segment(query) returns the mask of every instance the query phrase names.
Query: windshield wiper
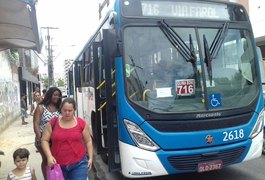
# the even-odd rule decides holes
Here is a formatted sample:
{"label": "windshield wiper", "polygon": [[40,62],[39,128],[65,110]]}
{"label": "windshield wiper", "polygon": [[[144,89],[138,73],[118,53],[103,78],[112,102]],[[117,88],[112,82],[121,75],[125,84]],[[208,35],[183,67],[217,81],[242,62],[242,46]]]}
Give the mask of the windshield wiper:
{"label": "windshield wiper", "polygon": [[212,60],[215,59],[223,43],[226,36],[229,25],[228,21],[227,23],[226,21],[222,29],[219,29],[212,43],[210,48],[209,48],[207,39],[204,33],[203,38],[204,47],[205,57],[204,61],[207,67],[207,71],[209,76],[210,84],[211,86],[212,84]]}
{"label": "windshield wiper", "polygon": [[136,75],[136,78],[138,83],[139,89],[143,91],[144,87],[141,82],[140,79],[139,75],[137,70],[136,67],[142,69],[143,71],[143,68],[139,66],[136,65],[133,57],[131,56],[133,55],[128,55],[129,59],[130,58],[133,68],[135,68],[134,70]]}
{"label": "windshield wiper", "polygon": [[143,70],[143,67],[141,67],[135,64],[134,59],[132,56],[133,55],[128,55],[132,63],[131,65],[135,68],[137,67],[138,68],[142,70]]}
{"label": "windshield wiper", "polygon": [[191,34],[189,36],[190,46],[189,48],[186,44],[173,28],[165,22],[165,20],[158,22],[161,30],[173,46],[174,47],[176,48],[187,62],[191,62],[195,73],[197,78],[198,75],[196,63],[197,57],[195,53],[192,39]]}
{"label": "windshield wiper", "polygon": [[226,36],[229,25],[228,21],[227,23],[226,21],[225,24],[224,24],[222,29],[219,29],[210,48],[210,52],[213,59],[216,58],[217,55]]}
{"label": "windshield wiper", "polygon": [[[193,49],[191,50],[177,33],[174,29],[163,20],[164,21],[159,21],[160,27],[160,28],[164,34],[170,42],[180,53],[187,62],[195,63],[197,58],[194,52],[194,47],[192,47]],[[189,45],[192,46],[193,46],[193,43]],[[192,40],[190,36],[190,41]]]}
{"label": "windshield wiper", "polygon": [[191,34],[189,34],[190,51],[190,62],[192,63],[193,69],[194,72],[197,80],[199,80],[199,74],[197,68],[196,62],[197,60],[197,56],[196,56],[193,44],[193,42]]}
{"label": "windshield wiper", "polygon": [[210,85],[212,85],[212,62],[211,64],[212,60],[211,55],[210,56],[210,51],[207,40],[205,35],[203,35],[204,50],[205,56],[204,62],[205,62],[207,68],[208,76],[209,74]]}

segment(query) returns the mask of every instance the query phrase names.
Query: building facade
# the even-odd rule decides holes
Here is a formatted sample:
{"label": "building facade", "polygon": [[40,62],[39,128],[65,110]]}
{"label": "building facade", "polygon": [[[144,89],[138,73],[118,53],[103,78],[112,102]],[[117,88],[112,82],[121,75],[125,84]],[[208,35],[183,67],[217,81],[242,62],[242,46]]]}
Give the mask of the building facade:
{"label": "building facade", "polygon": [[39,83],[37,76],[37,66],[32,66],[32,62],[36,62],[36,60],[31,52],[29,52],[33,50],[15,49],[8,49],[0,52],[0,64],[1,62],[0,70],[1,74],[0,75],[0,132],[4,129],[11,123],[15,120],[19,118],[21,114],[20,111],[20,98],[22,94],[27,94],[27,104],[29,108],[32,101],[31,95],[35,88]]}
{"label": "building facade", "polygon": [[6,127],[15,119],[17,119],[20,115],[20,99],[18,71],[17,67],[17,63],[16,59],[12,56],[10,50],[6,50],[4,51],[0,51],[0,64],[1,62],[0,70],[1,74],[0,77],[0,132]]}
{"label": "building facade", "polygon": [[73,59],[65,59],[64,64],[64,77],[65,87],[68,87],[68,80],[69,82],[68,76],[68,72],[69,68],[72,64],[74,61]]}
{"label": "building facade", "polygon": [[[20,98],[22,94],[27,94],[30,99],[31,98],[31,94],[38,82],[37,76],[37,61],[34,57],[32,49],[33,50],[40,52],[41,46],[38,29],[36,16],[35,5],[36,0],[19,1],[17,0],[1,0],[0,3],[0,64],[1,62],[0,71],[0,133],[14,121],[20,118],[21,113],[20,108]],[[29,98],[27,102],[32,102]]]}

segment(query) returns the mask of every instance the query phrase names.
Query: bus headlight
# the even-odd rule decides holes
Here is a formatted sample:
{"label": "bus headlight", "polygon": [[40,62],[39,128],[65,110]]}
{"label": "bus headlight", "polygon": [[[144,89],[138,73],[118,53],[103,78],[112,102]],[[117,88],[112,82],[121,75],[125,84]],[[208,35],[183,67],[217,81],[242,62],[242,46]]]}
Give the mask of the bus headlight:
{"label": "bus headlight", "polygon": [[159,149],[158,145],[157,145],[143,132],[139,126],[132,122],[128,120],[124,120],[125,125],[131,137],[137,146],[140,148],[151,151],[155,151]]}
{"label": "bus headlight", "polygon": [[259,115],[258,118],[258,119],[254,127],[250,136],[251,139],[255,138],[262,130],[263,126],[264,116],[264,110],[262,110]]}

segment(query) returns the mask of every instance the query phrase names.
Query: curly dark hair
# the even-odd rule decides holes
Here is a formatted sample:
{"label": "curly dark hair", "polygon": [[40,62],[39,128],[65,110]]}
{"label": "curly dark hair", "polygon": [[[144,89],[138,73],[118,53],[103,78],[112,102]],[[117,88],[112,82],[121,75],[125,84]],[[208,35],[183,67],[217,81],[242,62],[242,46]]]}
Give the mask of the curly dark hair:
{"label": "curly dark hair", "polygon": [[50,87],[46,93],[43,100],[41,100],[43,101],[39,103],[42,104],[46,107],[51,104],[52,97],[55,91],[58,91],[60,95],[61,98],[60,98],[56,104],[56,107],[59,109],[61,105],[62,101],[62,94],[60,89],[56,87]]}
{"label": "curly dark hair", "polygon": [[17,157],[18,157],[22,159],[23,158],[27,158],[28,160],[30,153],[26,148],[20,148],[16,150],[15,150],[13,154],[13,156],[14,162]]}

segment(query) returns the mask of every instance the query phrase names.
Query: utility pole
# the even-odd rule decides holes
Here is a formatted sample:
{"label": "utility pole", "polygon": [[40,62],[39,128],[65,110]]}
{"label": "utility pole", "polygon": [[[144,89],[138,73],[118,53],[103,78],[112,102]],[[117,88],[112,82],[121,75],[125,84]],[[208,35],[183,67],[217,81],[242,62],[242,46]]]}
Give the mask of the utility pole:
{"label": "utility pole", "polygon": [[55,82],[54,81],[54,70],[53,61],[52,48],[50,40],[51,40],[50,34],[49,30],[50,32],[50,29],[59,29],[55,27],[42,27],[43,29],[47,29],[47,33],[48,49],[48,58],[47,56],[48,60],[48,81],[49,87],[54,86]]}

